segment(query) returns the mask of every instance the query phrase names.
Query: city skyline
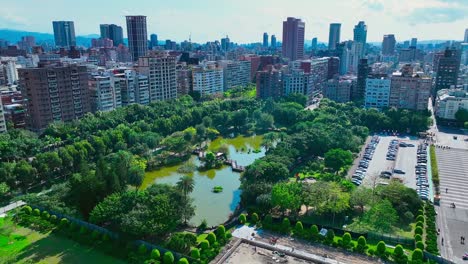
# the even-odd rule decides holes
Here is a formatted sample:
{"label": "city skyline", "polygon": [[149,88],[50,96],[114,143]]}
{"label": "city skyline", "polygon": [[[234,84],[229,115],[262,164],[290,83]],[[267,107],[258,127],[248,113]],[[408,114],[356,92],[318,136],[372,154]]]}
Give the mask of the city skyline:
{"label": "city skyline", "polygon": [[[312,3],[302,0],[289,1],[287,5],[262,1],[249,2],[249,9],[245,9],[244,0],[233,3],[221,3],[210,0],[198,1],[196,6],[181,0],[169,2],[151,1],[142,1],[136,6],[129,7],[124,1],[100,2],[82,1],[81,5],[74,7],[73,12],[69,12],[69,7],[66,3],[56,0],[46,0],[40,7],[31,0],[4,2],[0,11],[0,28],[52,33],[51,21],[56,20],[75,21],[76,35],[99,34],[99,24],[115,24],[123,27],[126,33],[125,15],[146,15],[148,19],[148,35],[155,32],[161,40],[170,39],[180,42],[191,37],[194,42],[204,43],[228,35],[233,42],[242,43],[262,42],[263,31],[271,35],[282,35],[282,21],[288,17],[297,17],[306,23],[305,39],[310,40],[314,37],[318,37],[319,42],[327,42],[329,23],[342,23],[341,40],[352,39],[354,26],[360,21],[365,21],[368,26],[368,42],[380,42],[384,34],[394,34],[398,42],[416,37],[420,40],[446,39],[462,40],[468,20],[468,2],[461,0],[417,0],[407,3],[401,0],[390,1],[376,0],[327,1],[326,3]],[[25,9],[24,6],[34,6],[34,8]],[[425,30],[429,24],[432,30]],[[102,11],[106,9],[107,13],[103,16]]]}

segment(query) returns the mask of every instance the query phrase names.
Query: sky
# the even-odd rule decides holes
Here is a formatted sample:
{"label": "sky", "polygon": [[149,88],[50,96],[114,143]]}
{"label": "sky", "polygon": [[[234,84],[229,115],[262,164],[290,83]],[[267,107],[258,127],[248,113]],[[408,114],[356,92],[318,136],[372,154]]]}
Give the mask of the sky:
{"label": "sky", "polygon": [[438,39],[461,40],[468,25],[468,0],[280,0],[121,0],[0,0],[0,28],[52,33],[52,20],[70,20],[75,22],[75,35],[99,34],[99,24],[115,24],[123,26],[126,38],[125,15],[147,15],[148,35],[155,32],[160,40],[171,39],[179,42],[188,39],[191,34],[192,41],[202,43],[218,39],[228,35],[231,41],[239,43],[262,42],[263,31],[275,35],[281,42],[282,30],[282,21],[289,17],[301,18],[306,24],[305,37],[307,42],[316,36],[320,42],[328,42],[329,23],[342,23],[341,40],[352,39],[353,26],[363,19],[368,26],[368,42],[381,42],[384,34],[395,34],[397,41],[404,41],[416,36],[420,40],[434,40]]}

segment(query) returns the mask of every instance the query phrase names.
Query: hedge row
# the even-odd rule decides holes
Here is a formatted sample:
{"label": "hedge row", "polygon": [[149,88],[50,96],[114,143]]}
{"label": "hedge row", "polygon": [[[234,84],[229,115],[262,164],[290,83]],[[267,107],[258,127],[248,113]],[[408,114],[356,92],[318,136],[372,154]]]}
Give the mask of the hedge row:
{"label": "hedge row", "polygon": [[196,248],[192,248],[190,254],[191,258],[198,260],[202,264],[208,263],[216,257],[220,252],[223,246],[227,244],[232,237],[231,233],[227,231],[223,225],[217,227],[215,233],[211,232],[207,235],[206,239],[201,241]]}
{"label": "hedge row", "polygon": [[434,184],[435,188],[437,194],[440,194],[439,183],[440,183],[438,166],[437,163],[435,151],[435,146],[431,145],[430,148],[430,156],[431,164],[432,180]]}
{"label": "hedge row", "polygon": [[426,230],[425,228],[426,234],[426,241],[425,239],[426,247],[426,251],[430,253],[435,255],[439,255],[438,245],[437,243],[438,239],[436,225],[436,213],[434,207],[430,203],[426,203],[425,206],[425,210]]}

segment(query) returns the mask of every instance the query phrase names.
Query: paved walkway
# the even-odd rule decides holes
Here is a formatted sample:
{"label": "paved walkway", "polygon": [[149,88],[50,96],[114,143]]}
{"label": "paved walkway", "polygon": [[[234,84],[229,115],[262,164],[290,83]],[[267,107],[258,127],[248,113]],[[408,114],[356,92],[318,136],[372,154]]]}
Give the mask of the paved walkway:
{"label": "paved walkway", "polygon": [[12,210],[25,204],[23,201],[19,201],[12,203],[4,207],[0,208],[0,217],[4,217],[7,212]]}

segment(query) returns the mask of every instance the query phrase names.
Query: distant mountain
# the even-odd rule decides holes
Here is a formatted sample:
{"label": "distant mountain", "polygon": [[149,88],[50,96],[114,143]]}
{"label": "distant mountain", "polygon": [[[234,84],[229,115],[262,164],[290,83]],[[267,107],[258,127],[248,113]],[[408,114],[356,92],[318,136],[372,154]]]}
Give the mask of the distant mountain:
{"label": "distant mountain", "polygon": [[[16,30],[6,29],[0,29],[0,39],[4,39],[12,44],[16,44],[19,40],[20,42],[22,36],[35,36],[36,42],[40,43],[42,42],[53,43],[54,41],[54,35],[50,33],[33,32]],[[81,36],[76,36],[77,46],[84,46],[88,47],[91,43],[91,39],[101,37],[97,34],[91,34],[87,35]]]}

